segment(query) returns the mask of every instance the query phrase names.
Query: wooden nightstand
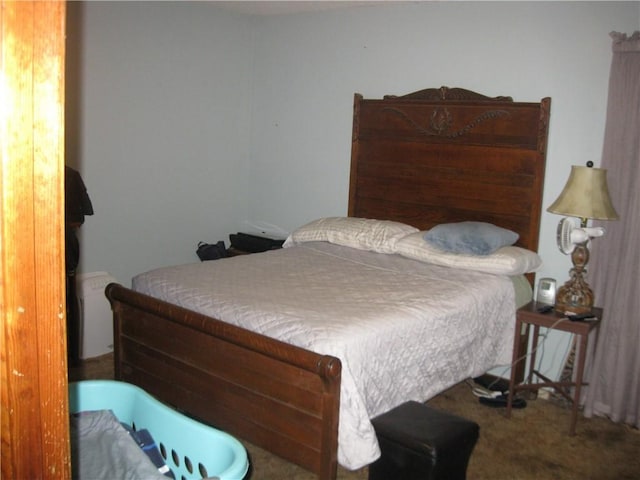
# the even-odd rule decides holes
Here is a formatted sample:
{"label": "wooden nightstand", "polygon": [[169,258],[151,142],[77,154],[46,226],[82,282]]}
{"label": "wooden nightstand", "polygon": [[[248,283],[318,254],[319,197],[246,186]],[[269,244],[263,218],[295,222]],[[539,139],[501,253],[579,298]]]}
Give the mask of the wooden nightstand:
{"label": "wooden nightstand", "polygon": [[[581,390],[582,385],[588,385],[583,380],[589,336],[591,332],[595,331],[596,339],[603,312],[601,308],[594,307],[592,311],[593,315],[598,320],[588,321],[569,321],[566,316],[553,310],[547,313],[540,313],[539,309],[545,305],[531,302],[517,311],[511,377],[506,412],[507,418],[510,418],[514,394],[519,390],[537,390],[543,387],[552,387],[573,403],[569,433],[571,435],[575,435],[575,430]],[[539,338],[540,327],[572,333],[578,336],[575,382],[553,381],[535,369],[536,351]],[[529,371],[526,382],[516,385],[515,371],[514,364],[522,360],[521,343],[520,339],[531,325],[533,327],[532,350],[529,361]],[[563,388],[574,387],[573,398]],[[534,376],[544,381],[533,383]]]}

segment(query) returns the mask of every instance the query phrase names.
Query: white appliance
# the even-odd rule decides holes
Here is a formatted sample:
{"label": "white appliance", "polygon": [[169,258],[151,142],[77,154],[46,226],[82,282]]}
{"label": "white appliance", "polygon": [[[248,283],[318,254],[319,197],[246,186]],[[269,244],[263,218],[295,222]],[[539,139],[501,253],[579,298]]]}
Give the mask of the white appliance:
{"label": "white appliance", "polygon": [[560,250],[565,254],[571,254],[575,248],[576,244],[584,243],[593,238],[602,237],[605,233],[605,229],[602,227],[580,227],[580,220],[570,217],[560,219],[557,229],[557,243]]}
{"label": "white appliance", "polygon": [[540,278],[538,285],[536,302],[551,305],[555,304],[556,290],[556,283],[555,279],[551,278]]}
{"label": "white appliance", "polygon": [[118,281],[106,272],[91,272],[93,273],[80,274],[76,275],[77,294],[79,306],[79,332],[80,336],[79,349],[79,358],[84,359],[103,355],[113,351],[113,332],[112,311],[104,292],[107,284]]}

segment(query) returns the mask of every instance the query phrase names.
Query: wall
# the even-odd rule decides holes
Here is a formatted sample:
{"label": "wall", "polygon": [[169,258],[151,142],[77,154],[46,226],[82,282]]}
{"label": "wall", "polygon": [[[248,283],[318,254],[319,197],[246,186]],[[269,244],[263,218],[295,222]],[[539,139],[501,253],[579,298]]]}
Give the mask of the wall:
{"label": "wall", "polygon": [[[315,217],[346,214],[353,92],[372,98],[444,85],[463,87],[489,95],[512,95],[516,101],[536,101],[548,95],[552,100],[544,206],[548,206],[561,191],[572,165],[592,160],[598,165],[602,148],[611,48],[609,31],[631,32],[639,28],[640,2],[422,2],[381,4],[320,12],[258,17],[232,13],[213,3],[88,3],[83,5],[78,37],[82,47],[79,61],[78,160],[97,213],[82,226],[82,271],[107,270],[126,285],[135,273],[164,265],[198,260],[193,253],[198,240],[227,239],[228,233],[258,225],[266,232],[288,231]],[[554,232],[560,216],[543,213],[540,252],[545,262],[540,274],[566,281],[571,260],[557,251]],[[566,350],[566,337],[550,338],[542,363],[554,376]]]}
{"label": "wall", "polygon": [[70,76],[74,89],[68,89],[68,102],[75,134],[68,139],[68,162],[81,171],[95,210],[95,215],[87,218],[81,230],[81,272],[107,271],[127,286],[135,273],[164,265],[196,261],[195,250],[198,241],[214,241],[236,228],[236,224],[248,214],[248,172],[253,39],[252,18],[223,11],[205,3],[88,2],[84,4],[70,2]]}

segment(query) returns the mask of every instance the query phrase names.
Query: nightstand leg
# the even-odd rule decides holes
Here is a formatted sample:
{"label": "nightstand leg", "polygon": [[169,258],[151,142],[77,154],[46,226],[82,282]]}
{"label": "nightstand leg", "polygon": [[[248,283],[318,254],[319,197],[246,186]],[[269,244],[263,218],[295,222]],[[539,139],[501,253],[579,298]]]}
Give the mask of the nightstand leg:
{"label": "nightstand leg", "polygon": [[536,354],[538,346],[539,339],[539,335],[540,325],[533,325],[533,329],[532,344],[531,343],[532,351],[530,357],[530,362],[528,376],[528,383],[529,385],[533,384],[533,377],[535,369]]}
{"label": "nightstand leg", "polygon": [[[506,417],[510,418],[511,414],[513,398],[515,392],[517,379],[517,364],[522,354],[520,350],[523,322],[517,318],[516,321],[514,337],[514,343],[512,359],[510,380],[508,396],[507,400]],[[528,329],[528,326],[524,327]]]}
{"label": "nightstand leg", "polygon": [[588,335],[580,335],[580,342],[579,347],[577,369],[575,381],[575,387],[573,404],[572,409],[572,413],[569,433],[571,436],[575,435],[578,411],[580,399],[581,388],[583,384],[583,379],[588,339]]}

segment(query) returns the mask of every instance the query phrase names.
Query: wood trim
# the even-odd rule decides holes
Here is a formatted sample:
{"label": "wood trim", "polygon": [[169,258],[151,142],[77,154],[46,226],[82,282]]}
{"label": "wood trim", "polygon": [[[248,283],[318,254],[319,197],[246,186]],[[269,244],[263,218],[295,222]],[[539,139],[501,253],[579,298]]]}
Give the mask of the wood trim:
{"label": "wood trim", "polygon": [[2,447],[1,474],[3,478],[71,478],[68,424],[68,402],[66,368],[64,260],[64,90],[65,20],[66,3],[57,1],[11,2],[1,1],[2,67],[2,168],[0,172],[2,205],[1,262],[0,304],[2,308],[1,351],[1,407]]}
{"label": "wood trim", "polygon": [[389,95],[385,95],[384,99],[393,99],[397,98],[418,100],[433,101],[496,101],[513,102],[512,97],[506,96],[490,97],[467,89],[459,88],[452,88],[445,86],[438,88],[429,88],[407,94],[401,96]]}

